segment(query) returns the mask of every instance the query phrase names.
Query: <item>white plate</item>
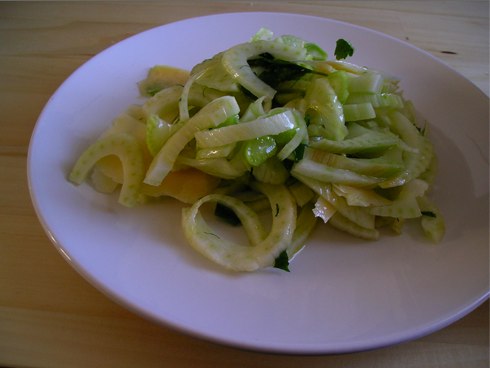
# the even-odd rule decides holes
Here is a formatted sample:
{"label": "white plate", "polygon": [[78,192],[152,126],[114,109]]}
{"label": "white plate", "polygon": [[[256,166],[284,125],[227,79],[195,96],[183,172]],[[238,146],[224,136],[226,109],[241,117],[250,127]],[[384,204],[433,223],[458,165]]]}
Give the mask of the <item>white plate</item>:
{"label": "white plate", "polygon": [[[448,325],[473,310],[488,297],[488,98],[471,83],[430,55],[404,42],[368,29],[328,19],[292,14],[262,13],[216,15],[186,20],[155,28],[118,43],[91,59],[70,76],[49,101],[35,127],[29,152],[28,173],[32,200],[44,228],[55,245],[73,267],[98,288],[127,307],[147,317],[186,332],[215,341],[245,348],[287,353],[336,353],[375,348],[420,337]],[[87,184],[76,187],[66,181],[67,173],[82,150],[129,104],[140,102],[136,84],[154,64],[165,64],[186,68],[232,45],[246,41],[261,27],[268,27],[278,34],[293,34],[318,43],[332,53],[337,38],[349,39],[356,48],[352,61],[391,73],[401,78],[405,93],[428,120],[440,163],[440,173],[433,193],[447,219],[447,233],[442,245],[431,245],[421,240],[416,231],[399,237],[387,236],[376,242],[362,242],[323,227],[316,231],[308,246],[293,262],[290,273],[272,270],[251,274],[234,274],[226,272],[195,253],[185,242],[181,231],[179,206],[172,201],[128,210],[117,204],[115,197],[98,194]]]}

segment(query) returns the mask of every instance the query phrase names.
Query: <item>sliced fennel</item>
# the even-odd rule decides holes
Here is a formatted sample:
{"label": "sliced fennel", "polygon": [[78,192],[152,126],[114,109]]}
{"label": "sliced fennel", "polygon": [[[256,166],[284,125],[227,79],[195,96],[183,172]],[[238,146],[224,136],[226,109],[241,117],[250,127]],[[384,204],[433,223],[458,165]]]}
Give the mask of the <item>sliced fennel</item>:
{"label": "sliced fennel", "polygon": [[210,130],[204,130],[195,133],[196,145],[201,148],[215,147],[239,141],[244,141],[268,135],[278,134],[291,129],[295,128],[295,119],[291,110],[285,111],[251,121]]}
{"label": "sliced fennel", "polygon": [[[405,224],[416,219],[426,237],[433,242],[441,242],[446,227],[442,213],[428,196],[436,174],[436,154],[428,136],[428,129],[418,127],[414,105],[404,98],[397,79],[380,72],[342,60],[334,60],[318,45],[291,35],[275,37],[272,31],[262,28],[246,42],[212,55],[193,67],[190,73],[165,66],[154,66],[139,86],[144,100],[141,105],[130,105],[80,156],[69,175],[70,181],[78,185],[89,176],[95,189],[102,193],[119,192],[119,202],[130,208],[150,198],[171,197],[189,206],[182,211],[182,227],[189,244],[206,257],[226,268],[237,271],[254,271],[268,266],[289,270],[290,262],[305,245],[310,234],[321,222],[360,239],[376,240],[388,229],[398,234],[403,232]],[[248,236],[248,244],[239,244],[231,239],[225,239],[211,228],[202,214],[203,205],[218,203],[234,213]],[[267,230],[258,213],[269,210],[272,226]]]}
{"label": "sliced fennel", "polygon": [[131,207],[139,203],[142,199],[139,189],[144,175],[144,163],[141,148],[137,140],[132,136],[126,133],[115,133],[101,138],[91,145],[84,151],[75,164],[69,175],[69,180],[76,184],[83,182],[90,171],[97,162],[104,157],[111,155],[115,155],[120,159],[123,169],[124,175],[121,190],[119,196],[119,203],[127,207]]}
{"label": "sliced fennel", "polygon": [[[296,224],[296,204],[285,186],[275,186],[257,183],[256,188],[268,197],[272,211],[272,226],[270,231],[264,238],[262,225],[256,214],[242,202],[231,197],[216,194],[207,196],[198,201],[191,207],[183,209],[182,223],[185,235],[191,246],[206,257],[227,268],[237,271],[254,271],[260,268],[272,266],[277,256],[291,244]],[[201,206],[208,201],[218,201],[232,209],[240,219],[250,241],[250,245],[239,244],[221,237],[210,228],[199,211]]]}
{"label": "sliced fennel", "polygon": [[200,130],[216,126],[225,120],[230,116],[237,114],[240,110],[236,101],[233,97],[226,96],[214,100],[204,107],[194,116],[185,123],[176,133],[172,135],[154,158],[146,174],[144,182],[151,185],[158,185],[171,170],[177,158],[188,142],[194,138],[194,134]]}

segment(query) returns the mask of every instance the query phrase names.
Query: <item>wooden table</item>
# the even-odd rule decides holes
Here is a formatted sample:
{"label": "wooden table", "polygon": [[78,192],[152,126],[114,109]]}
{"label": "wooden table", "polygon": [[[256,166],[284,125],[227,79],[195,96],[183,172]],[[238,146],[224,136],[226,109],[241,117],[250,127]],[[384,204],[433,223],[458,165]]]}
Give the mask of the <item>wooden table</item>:
{"label": "wooden table", "polygon": [[147,321],[111,301],[78,275],[55,250],[39,224],[30,201],[26,178],[26,158],[30,136],[40,111],[61,82],[86,60],[111,45],[131,35],[155,26],[190,17],[216,13],[246,11],[277,11],[310,14],[342,20],[375,29],[407,41],[435,55],[463,74],[488,95],[489,91],[488,62],[488,1],[295,1],[274,0],[260,1],[198,1],[179,0],[154,3],[100,3],[66,2],[0,3],[0,301],[0,366],[19,367],[296,367],[487,367],[489,350],[489,308],[488,301],[464,318],[449,327],[418,340],[383,349],[352,354],[329,356],[287,356],[244,351],[197,339]]}

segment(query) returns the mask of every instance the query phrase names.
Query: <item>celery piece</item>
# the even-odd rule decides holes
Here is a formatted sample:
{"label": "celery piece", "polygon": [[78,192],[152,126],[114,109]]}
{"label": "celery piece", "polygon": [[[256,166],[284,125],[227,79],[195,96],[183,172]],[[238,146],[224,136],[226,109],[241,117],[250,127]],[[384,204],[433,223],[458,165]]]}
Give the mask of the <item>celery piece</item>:
{"label": "celery piece", "polygon": [[400,109],[404,107],[404,103],[403,99],[400,95],[392,93],[381,93],[377,94],[365,93],[351,93],[345,103],[350,104],[355,104],[368,102],[371,103],[374,108],[387,108]]}
{"label": "celery piece", "polygon": [[245,142],[243,149],[246,161],[252,166],[259,166],[276,153],[277,149],[277,145],[275,140],[270,136],[262,136]]}
{"label": "celery piece", "polygon": [[369,71],[357,76],[350,75],[348,86],[349,93],[380,93],[383,85],[383,76],[375,72]]}
{"label": "celery piece", "polygon": [[339,100],[344,105],[349,96],[348,85],[348,77],[347,72],[342,70],[338,70],[328,75],[328,79]]}
{"label": "celery piece", "polygon": [[365,103],[347,104],[343,105],[343,109],[345,120],[349,122],[354,121],[358,121],[372,119],[376,117],[375,110],[370,102],[363,102]]}

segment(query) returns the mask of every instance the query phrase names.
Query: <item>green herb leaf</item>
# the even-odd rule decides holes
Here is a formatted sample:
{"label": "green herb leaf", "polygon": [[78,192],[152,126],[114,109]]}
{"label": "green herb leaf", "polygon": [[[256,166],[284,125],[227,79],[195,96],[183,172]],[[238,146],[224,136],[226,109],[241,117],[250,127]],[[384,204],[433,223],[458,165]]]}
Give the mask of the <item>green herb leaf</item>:
{"label": "green herb leaf", "polygon": [[286,250],[285,250],[281,252],[279,256],[275,259],[274,268],[277,268],[283,270],[287,272],[290,272],[289,267],[289,258]]}
{"label": "green herb leaf", "polygon": [[295,149],[294,154],[294,161],[297,162],[303,159],[306,146],[307,145],[302,143]]}
{"label": "green herb leaf", "polygon": [[337,60],[345,59],[350,56],[352,56],[354,52],[354,48],[353,47],[349,42],[344,39],[338,39],[336,43],[336,46],[334,54],[335,54]]}
{"label": "green herb leaf", "polygon": [[294,63],[282,60],[276,59],[270,54],[262,54],[260,57],[249,60],[249,64],[253,69],[260,70],[259,78],[267,84],[274,88],[275,88],[282,82],[288,80],[296,80],[311,71]]}

